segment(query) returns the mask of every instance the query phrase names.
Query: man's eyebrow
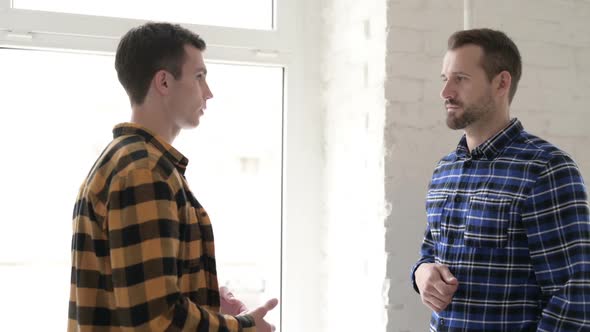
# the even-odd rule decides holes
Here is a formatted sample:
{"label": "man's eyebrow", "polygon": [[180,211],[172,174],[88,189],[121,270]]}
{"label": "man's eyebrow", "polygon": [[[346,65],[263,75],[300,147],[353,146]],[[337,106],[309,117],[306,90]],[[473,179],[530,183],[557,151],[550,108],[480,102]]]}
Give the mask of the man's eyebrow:
{"label": "man's eyebrow", "polygon": [[[454,71],[456,72],[451,72],[451,75],[460,75],[470,77],[472,76],[464,72],[460,71]],[[443,73],[440,74],[441,78],[446,78],[447,76]]]}
{"label": "man's eyebrow", "polygon": [[454,72],[451,73],[455,75],[472,76],[471,75],[465,72],[461,71],[456,71]]}

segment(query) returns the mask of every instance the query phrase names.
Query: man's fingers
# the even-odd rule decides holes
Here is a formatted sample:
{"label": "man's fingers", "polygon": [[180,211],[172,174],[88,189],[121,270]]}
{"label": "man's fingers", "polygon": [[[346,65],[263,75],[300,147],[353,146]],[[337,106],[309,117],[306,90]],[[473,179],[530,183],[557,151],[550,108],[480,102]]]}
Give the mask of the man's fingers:
{"label": "man's fingers", "polygon": [[434,311],[438,313],[443,310],[439,306],[429,301],[424,299],[423,302],[424,304]]}
{"label": "man's fingers", "polygon": [[425,293],[422,299],[424,303],[428,305],[427,303],[428,303],[434,307],[436,307],[438,311],[437,312],[441,311],[449,305],[452,299],[452,296],[444,296],[439,294],[431,293]]}
{"label": "man's fingers", "polygon": [[445,302],[447,297],[443,294],[440,293],[437,289],[433,287],[433,288],[428,290],[424,292],[424,298],[429,299],[432,303],[432,301]]}
{"label": "man's fingers", "polygon": [[458,284],[458,280],[455,277],[450,271],[446,265],[438,265],[438,269],[442,279],[444,281],[448,284],[450,284],[454,285]]}
{"label": "man's fingers", "polygon": [[429,294],[434,295],[442,300],[447,300],[445,299],[453,298],[452,297],[457,289],[458,288],[454,285],[449,285],[443,282],[440,282],[434,285],[434,291]]}
{"label": "man's fingers", "polygon": [[252,312],[256,312],[256,315],[259,315],[261,318],[265,316],[268,312],[276,307],[278,303],[278,300],[275,298],[272,299],[267,301],[264,305],[257,308]]}
{"label": "man's fingers", "polygon": [[269,300],[264,304],[264,308],[268,311],[272,310],[273,309],[277,306],[278,302],[278,299],[274,298]]}
{"label": "man's fingers", "polygon": [[440,301],[436,299],[430,298],[426,299],[423,299],[423,303],[438,313],[439,313],[447,308],[450,303],[450,301]]}

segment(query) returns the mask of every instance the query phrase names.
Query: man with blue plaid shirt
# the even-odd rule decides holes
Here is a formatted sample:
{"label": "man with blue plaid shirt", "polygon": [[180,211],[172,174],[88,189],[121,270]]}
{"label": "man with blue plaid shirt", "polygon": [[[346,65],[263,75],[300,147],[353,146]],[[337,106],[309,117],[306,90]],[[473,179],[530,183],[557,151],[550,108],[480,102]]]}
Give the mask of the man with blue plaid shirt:
{"label": "man with blue plaid shirt", "polygon": [[548,142],[525,131],[519,120],[510,118],[509,108],[516,91],[522,68],[519,51],[511,39],[501,32],[488,29],[475,29],[456,32],[450,37],[442,69],[443,88],[441,93],[446,109],[446,123],[452,129],[462,129],[465,133],[455,151],[441,159],[434,170],[427,196],[427,227],[421,249],[421,257],[412,270],[413,283],[424,304],[433,310],[429,331],[590,331],[590,222],[587,192],[579,169],[569,155]]}

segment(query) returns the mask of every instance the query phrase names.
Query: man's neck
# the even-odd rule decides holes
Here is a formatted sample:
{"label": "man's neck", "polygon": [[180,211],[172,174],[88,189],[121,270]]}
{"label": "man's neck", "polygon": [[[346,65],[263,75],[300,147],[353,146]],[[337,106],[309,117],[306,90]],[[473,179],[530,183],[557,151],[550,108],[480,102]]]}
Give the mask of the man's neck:
{"label": "man's neck", "polygon": [[467,145],[470,152],[508,126],[510,119],[506,113],[506,116],[498,119],[483,119],[477,123],[472,124],[465,129],[465,133],[466,137]]}
{"label": "man's neck", "polygon": [[169,121],[169,119],[165,116],[165,112],[159,107],[151,107],[146,104],[141,105],[132,105],[132,111],[131,122],[136,123],[150,130],[165,140],[167,143],[172,144],[174,140],[180,131],[180,128]]}

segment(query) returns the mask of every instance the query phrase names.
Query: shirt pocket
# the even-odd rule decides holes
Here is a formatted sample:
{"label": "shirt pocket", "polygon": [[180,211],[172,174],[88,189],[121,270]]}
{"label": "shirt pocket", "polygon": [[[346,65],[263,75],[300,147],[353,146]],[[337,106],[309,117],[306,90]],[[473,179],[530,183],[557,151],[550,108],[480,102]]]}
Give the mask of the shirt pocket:
{"label": "shirt pocket", "polygon": [[508,228],[513,208],[513,200],[509,198],[501,198],[485,196],[473,196],[470,198],[469,209],[466,218],[464,237],[465,245],[469,247],[484,248],[505,248],[508,243]]}
{"label": "shirt pocket", "polygon": [[427,220],[431,236],[434,242],[440,242],[441,238],[442,228],[442,221],[445,217],[445,208],[448,199],[448,195],[444,194],[438,194],[434,193],[432,194],[428,194],[426,204],[427,216]]}

